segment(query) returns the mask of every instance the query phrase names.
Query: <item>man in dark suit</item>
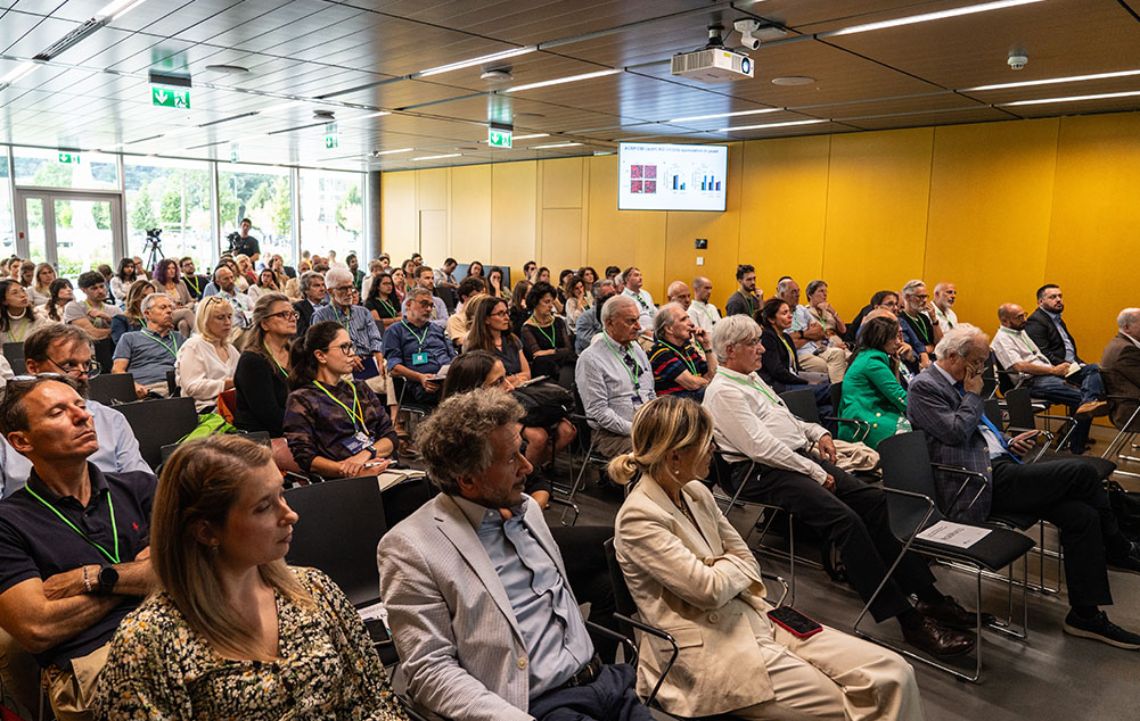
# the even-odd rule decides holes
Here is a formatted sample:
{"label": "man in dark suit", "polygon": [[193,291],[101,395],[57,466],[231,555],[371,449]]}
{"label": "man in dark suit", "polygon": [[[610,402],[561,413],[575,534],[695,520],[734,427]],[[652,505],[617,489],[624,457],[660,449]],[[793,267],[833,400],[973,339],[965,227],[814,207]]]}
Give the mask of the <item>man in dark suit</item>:
{"label": "man in dark suit", "polygon": [[913,427],[926,433],[932,462],[957,466],[986,475],[985,484],[944,473],[936,476],[938,506],[953,519],[981,522],[993,511],[1035,515],[1059,526],[1071,609],[1064,623],[1064,632],[1128,649],[1140,650],[1140,636],[1114,625],[1098,607],[1112,603],[1107,570],[1109,565],[1120,571],[1140,573],[1140,546],[1129,541],[1120,530],[1095,467],[1079,459],[1057,459],[1027,464],[1021,459],[1034,448],[1037,431],[1028,431],[1008,439],[986,418],[981,395],[982,371],[989,353],[989,337],[972,325],[960,324],[946,333],[936,349],[937,360],[913,380],[908,389],[908,415]]}
{"label": "man in dark suit", "polygon": [[297,323],[297,337],[303,337],[310,326],[312,317],[316,309],[323,305],[327,299],[327,292],[324,278],[320,273],[309,271],[302,274],[300,284],[303,298],[292,305],[299,315]]}
{"label": "man in dark suit", "polygon": [[[1117,428],[1124,428],[1140,404],[1140,308],[1126,308],[1119,313],[1117,320],[1119,332],[1106,346],[1101,362],[1101,373],[1109,395],[1126,396],[1134,400],[1123,400],[1111,401],[1111,420]],[[1134,430],[1140,427],[1140,422],[1135,422],[1130,426]]]}
{"label": "man in dark suit", "polygon": [[1038,308],[1029,316],[1025,330],[1049,361],[1055,365],[1064,362],[1084,364],[1077,352],[1075,340],[1069,332],[1061,316],[1064,309],[1063,295],[1061,289],[1056,284],[1047,284],[1036,290]]}

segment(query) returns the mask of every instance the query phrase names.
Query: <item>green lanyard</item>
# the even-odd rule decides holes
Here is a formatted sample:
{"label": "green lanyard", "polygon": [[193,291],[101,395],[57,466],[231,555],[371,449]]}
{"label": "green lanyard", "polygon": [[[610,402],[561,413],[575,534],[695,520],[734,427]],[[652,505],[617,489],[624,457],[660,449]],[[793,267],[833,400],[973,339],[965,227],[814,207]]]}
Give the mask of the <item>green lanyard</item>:
{"label": "green lanyard", "polygon": [[187,284],[192,287],[196,296],[200,296],[201,292],[200,285],[196,277],[189,275],[183,276],[183,277]]}
{"label": "green lanyard", "polygon": [[[89,319],[89,320],[95,328],[103,328],[105,323],[104,319]],[[84,300],[84,304],[88,307],[89,311],[96,309],[89,300]]]}
{"label": "green lanyard", "polygon": [[418,350],[422,353],[428,332],[430,326],[426,326],[422,334],[417,334],[415,330],[404,320],[400,321],[412,334],[418,342]]}
{"label": "green lanyard", "polygon": [[119,541],[117,530],[117,522],[113,504],[113,497],[108,488],[107,495],[111,527],[114,539],[114,554],[108,552],[102,545],[95,541],[73,523],[56,508],[44,499],[28,485],[26,491],[53,513],[66,525],[109,560],[113,564],[120,564]]}
{"label": "green lanyard", "polygon": [[[542,335],[545,338],[550,342],[552,349],[557,349],[557,335],[553,320],[547,327],[539,326],[536,322],[532,322],[530,325],[538,330]],[[550,333],[548,336],[545,329],[550,327]]]}
{"label": "green lanyard", "polygon": [[924,324],[922,323],[921,318],[917,318],[904,311],[903,314],[912,322],[915,327],[915,332],[921,337],[925,344],[930,345],[931,340]]}
{"label": "green lanyard", "polygon": [[[320,381],[314,380],[314,384],[321,390],[335,403],[344,409],[349,415],[352,420],[355,429],[363,431],[366,427],[364,416],[359,404],[357,390],[354,383],[350,384],[353,394],[353,406],[351,410],[343,403],[331,394]],[[359,428],[356,424],[359,419]]]}
{"label": "green lanyard", "polygon": [[794,370],[798,369],[798,362],[795,349],[790,345],[784,332],[777,330],[776,332],[789,354],[789,365]]}
{"label": "green lanyard", "polygon": [[389,317],[397,317],[398,315],[396,308],[387,301],[377,296],[378,302],[392,315]]}
{"label": "green lanyard", "polygon": [[626,363],[623,356],[607,334],[603,333],[602,337],[611,351],[619,360],[629,376],[633,385],[633,392],[639,395],[640,384],[640,380],[643,370],[633,357],[627,350],[626,355],[632,358],[634,362],[632,366]]}
{"label": "green lanyard", "polygon": [[632,293],[631,296],[639,303],[643,310],[648,311],[649,307],[647,303],[643,300],[641,296],[640,291],[636,293]]}
{"label": "green lanyard", "polygon": [[337,322],[341,324],[345,329],[351,333],[350,327],[351,315],[351,306],[349,312],[344,315],[343,319],[334,302],[331,306]]}
{"label": "green lanyard", "polygon": [[659,338],[658,340],[665,346],[677,354],[678,356],[694,376],[699,376],[696,365],[682,350]]}
{"label": "green lanyard", "polygon": [[769,401],[775,405],[783,407],[784,405],[781,400],[771,395],[765,387],[755,383],[750,380],[741,380],[725,373],[721,368],[717,368],[717,373],[728,380],[738,384],[761,392]]}
{"label": "green lanyard", "polygon": [[178,347],[176,337],[172,335],[171,338],[171,344],[169,345],[158,336],[145,329],[141,331],[145,338],[146,337],[157,343],[170,353],[173,358],[177,359],[177,355]]}
{"label": "green lanyard", "polygon": [[267,354],[270,359],[286,379],[288,378],[288,373],[284,367],[279,363],[269,348],[267,344],[263,343],[263,346]]}

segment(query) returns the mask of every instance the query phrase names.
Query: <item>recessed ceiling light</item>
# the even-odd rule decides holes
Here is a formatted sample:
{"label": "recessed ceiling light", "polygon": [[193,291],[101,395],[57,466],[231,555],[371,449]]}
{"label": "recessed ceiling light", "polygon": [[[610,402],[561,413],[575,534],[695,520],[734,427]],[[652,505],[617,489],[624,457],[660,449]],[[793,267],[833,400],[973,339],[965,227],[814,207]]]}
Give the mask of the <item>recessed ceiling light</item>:
{"label": "recessed ceiling light", "polygon": [[533,52],[538,49],[534,46],[525,46],[469,59],[426,69],[416,73],[411,77],[426,77],[504,59],[515,57]]}
{"label": "recessed ceiling light", "polygon": [[419,161],[436,160],[456,157],[460,157],[462,153],[452,153],[448,154],[443,154],[417,157],[410,159],[414,162]]}
{"label": "recessed ceiling light", "polygon": [[717,132],[731,132],[755,130],[771,128],[789,127],[816,124],[830,122],[829,120],[823,119],[812,119],[808,120],[792,121],[744,126],[731,127],[719,129]]}
{"label": "recessed ceiling light", "polygon": [[536,139],[545,137],[549,137],[550,133],[530,133],[532,134],[517,135],[513,136],[513,140],[517,141],[520,140]]}
{"label": "recessed ceiling light", "polygon": [[681,117],[668,120],[667,123],[679,123],[721,118],[728,117],[734,117],[763,114],[778,112],[783,108],[763,108],[759,109],[740,111],[702,115]]}
{"label": "recessed ceiling light", "polygon": [[22,78],[36,69],[38,63],[31,61],[25,61],[0,78],[0,89]]}
{"label": "recessed ceiling light", "polygon": [[584,143],[576,142],[563,142],[561,143],[554,143],[530,146],[530,149],[551,149],[571,147],[581,146]]}
{"label": "recessed ceiling light", "polygon": [[238,75],[251,72],[248,68],[236,65],[220,64],[216,64],[212,65],[207,65],[205,69],[207,71],[221,73],[221,74]]}
{"label": "recessed ceiling light", "polygon": [[941,11],[920,14],[895,19],[852,26],[834,31],[820,33],[817,37],[832,37],[866,32],[889,28],[978,13],[1040,2],[1043,0],[997,0],[997,1],[978,4]]}
{"label": "recessed ceiling light", "polygon": [[386,155],[404,153],[414,151],[414,148],[402,148],[386,150],[376,151],[372,152],[372,156],[377,157]]}
{"label": "recessed ceiling light", "polygon": [[810,85],[815,83],[817,79],[807,76],[780,76],[772,79],[771,83],[778,86],[797,86]]}
{"label": "recessed ceiling light", "polygon": [[962,89],[961,92],[974,92],[996,90],[1054,84],[1078,82],[1125,77],[1140,75],[1140,69],[1132,70],[1062,77],[1016,82],[995,84],[978,86]]}
{"label": "recessed ceiling light", "polygon": [[544,118],[547,116],[545,114],[536,112],[522,112],[516,112],[513,117],[520,118],[524,117],[527,118]]}
{"label": "recessed ceiling light", "polygon": [[612,75],[623,72],[621,69],[608,69],[604,70],[570,76],[516,86],[505,90],[502,92],[510,93],[567,83],[575,82],[590,79]]}
{"label": "recessed ceiling light", "polygon": [[1119,98],[1140,96],[1140,91],[1129,91],[1125,92],[1120,92],[1060,97],[1041,99],[1016,101],[998,104],[1003,107],[1056,103]]}
{"label": "recessed ceiling light", "polygon": [[147,0],[113,0],[95,13],[95,19],[101,19],[109,18],[112,20],[116,20],[142,4]]}

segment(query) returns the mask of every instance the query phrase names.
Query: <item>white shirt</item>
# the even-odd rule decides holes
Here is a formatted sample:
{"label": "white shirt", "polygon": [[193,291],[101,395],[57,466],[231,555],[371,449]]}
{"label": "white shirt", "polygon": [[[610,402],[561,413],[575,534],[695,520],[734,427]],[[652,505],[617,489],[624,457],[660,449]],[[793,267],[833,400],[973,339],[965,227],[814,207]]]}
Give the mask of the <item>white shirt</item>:
{"label": "white shirt", "polygon": [[[1000,326],[991,341],[991,348],[1002,368],[1009,370],[1017,363],[1026,362],[1038,364],[1051,368],[1052,364],[1026,332]],[[1028,378],[1030,374],[1020,373],[1016,375],[1018,381]]]}
{"label": "white shirt", "polygon": [[938,323],[944,333],[948,331],[953,327],[959,324],[958,317],[952,307],[944,311],[935,304],[935,322]]}
{"label": "white shirt", "polygon": [[691,320],[697,328],[702,329],[711,334],[715,324],[721,317],[718,310],[714,305],[698,300],[693,300],[690,305],[688,311]]}
{"label": "white shirt", "polygon": [[639,316],[639,321],[642,331],[646,333],[652,334],[654,327],[654,320],[657,310],[651,295],[643,288],[636,293],[627,288],[623,290],[623,294],[634,299],[638,306]]}
{"label": "white shirt", "polygon": [[201,335],[195,335],[186,341],[179,349],[175,365],[175,378],[184,395],[194,398],[199,411],[216,404],[217,396],[223,392],[226,378],[233,378],[237,365],[239,353],[232,344],[227,344],[228,356],[226,360],[221,359],[213,345]]}
{"label": "white shirt", "polygon": [[706,388],[702,405],[712,416],[714,423],[714,436],[718,446],[729,460],[753,460],[766,466],[801,473],[822,484],[829,474],[821,466],[796,451],[803,450],[830,433],[822,426],[803,422],[790,412],[774,390],[754,372],[745,376],[722,366]]}
{"label": "white shirt", "polygon": [[[575,380],[590,427],[603,429],[619,435],[629,435],[632,427],[632,419],[637,408],[655,398],[652,368],[644,351],[637,342],[632,342],[623,348],[602,332],[600,341],[592,344],[579,356],[575,369]],[[627,365],[624,358],[627,354],[632,357],[636,365],[636,370]]]}
{"label": "white shirt", "polygon": [[1120,330],[1120,334],[1127,338],[1132,344],[1138,348],[1140,348],[1140,341],[1126,333]]}

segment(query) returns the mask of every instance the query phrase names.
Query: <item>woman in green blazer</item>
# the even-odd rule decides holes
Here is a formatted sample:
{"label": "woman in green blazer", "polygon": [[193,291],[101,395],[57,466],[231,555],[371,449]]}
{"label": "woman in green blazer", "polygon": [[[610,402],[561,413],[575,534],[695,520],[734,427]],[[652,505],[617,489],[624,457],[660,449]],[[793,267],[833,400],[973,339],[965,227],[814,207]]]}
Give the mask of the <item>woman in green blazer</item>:
{"label": "woman in green blazer", "polygon": [[[843,380],[840,417],[866,421],[870,426],[869,431],[851,424],[839,424],[839,438],[850,441],[861,441],[875,449],[880,441],[893,435],[899,430],[900,418],[905,430],[911,430],[906,420],[907,394],[898,379],[896,354],[900,345],[898,320],[887,316],[871,319],[860,328],[856,349]],[[860,437],[866,431],[866,437]]]}

